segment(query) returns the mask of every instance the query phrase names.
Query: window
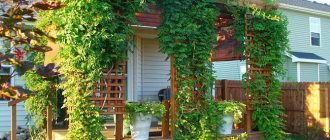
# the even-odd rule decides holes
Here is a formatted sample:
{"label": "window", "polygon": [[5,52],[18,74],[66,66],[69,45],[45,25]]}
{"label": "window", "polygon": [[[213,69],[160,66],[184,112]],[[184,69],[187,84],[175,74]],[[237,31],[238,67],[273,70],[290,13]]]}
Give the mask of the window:
{"label": "window", "polygon": [[321,46],[321,29],[320,18],[310,17],[310,38],[311,46],[319,46],[317,47]]}

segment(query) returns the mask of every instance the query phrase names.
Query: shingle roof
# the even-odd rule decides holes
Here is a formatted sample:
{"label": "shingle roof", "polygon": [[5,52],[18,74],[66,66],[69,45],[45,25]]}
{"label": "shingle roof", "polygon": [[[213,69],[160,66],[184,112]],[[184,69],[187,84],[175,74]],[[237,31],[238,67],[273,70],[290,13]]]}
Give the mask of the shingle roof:
{"label": "shingle roof", "polygon": [[290,52],[291,54],[298,58],[303,59],[307,59],[322,60],[327,60],[313,53],[298,52]]}
{"label": "shingle roof", "polygon": [[326,4],[319,3],[314,1],[313,3],[313,1],[301,0],[279,0],[280,3],[296,6],[301,7],[317,10],[321,11],[330,12],[330,5]]}

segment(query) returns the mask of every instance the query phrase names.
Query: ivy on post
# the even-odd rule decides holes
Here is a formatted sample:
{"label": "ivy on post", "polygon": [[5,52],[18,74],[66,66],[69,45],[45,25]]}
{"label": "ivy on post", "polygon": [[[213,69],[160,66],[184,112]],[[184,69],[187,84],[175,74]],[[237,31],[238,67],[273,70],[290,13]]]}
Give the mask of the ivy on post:
{"label": "ivy on post", "polygon": [[[99,109],[88,98],[93,91],[93,84],[101,78],[102,70],[114,68],[114,72],[121,64],[127,60],[126,54],[129,47],[128,43],[129,39],[134,32],[133,28],[129,24],[136,22],[134,14],[146,6],[146,0],[111,1],[97,0],[63,0],[62,2],[67,5],[65,8],[50,13],[49,23],[56,27],[57,40],[61,48],[59,53],[60,71],[63,76],[62,82],[59,86],[64,90],[65,102],[64,107],[68,107],[69,121],[69,131],[67,135],[68,139],[74,140],[79,139],[89,139],[98,140],[105,139],[101,133],[102,126],[102,122]],[[118,114],[118,122],[122,122],[122,114]],[[122,139],[122,134],[117,134],[115,139]],[[122,124],[117,124],[119,130]]]}
{"label": "ivy on post", "polygon": [[171,62],[172,66],[171,73],[171,87],[177,87],[177,89],[172,89],[172,94],[171,107],[177,109],[172,111],[172,120],[172,139],[216,139],[216,128],[218,125],[219,116],[215,111],[215,105],[211,96],[210,90],[212,86],[214,79],[212,75],[212,64],[209,58],[212,50],[212,46],[216,41],[216,31],[214,25],[218,15],[215,1],[211,0],[164,0],[158,5],[162,11],[163,22],[159,28],[159,35],[161,51],[171,57]]}
{"label": "ivy on post", "polygon": [[[286,17],[281,14],[277,9],[276,1],[272,0],[263,0],[264,9],[257,8],[256,6],[243,0],[243,5],[227,5],[234,17],[234,27],[236,31],[242,31],[239,33],[235,34],[238,39],[245,42],[245,56],[247,72],[244,77],[243,85],[248,99],[251,101],[247,101],[251,106],[253,110],[251,116],[254,128],[265,133],[265,139],[273,140],[282,139],[284,133],[283,130],[283,118],[282,106],[278,99],[280,94],[280,87],[281,83],[279,79],[284,73],[284,62],[285,54],[288,50],[288,39],[287,22]],[[252,130],[248,128],[247,131]]]}

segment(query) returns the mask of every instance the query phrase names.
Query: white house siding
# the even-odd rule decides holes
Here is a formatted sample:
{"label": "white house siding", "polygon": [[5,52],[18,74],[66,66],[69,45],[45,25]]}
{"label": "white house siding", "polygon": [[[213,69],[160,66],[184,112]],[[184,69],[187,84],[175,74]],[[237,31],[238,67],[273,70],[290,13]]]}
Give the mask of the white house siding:
{"label": "white house siding", "polygon": [[[297,11],[285,9],[281,9],[283,12],[288,18],[289,23],[288,26],[288,30],[290,31],[289,38],[290,42],[289,43],[291,50],[292,51],[313,53],[318,55],[325,59],[330,63],[330,17],[328,17],[317,15],[313,13],[305,13]],[[312,47],[310,43],[310,36],[309,17],[313,17],[320,18],[321,26],[321,46],[319,47]],[[330,71],[326,64],[320,64],[320,81],[330,81]],[[315,77],[314,79],[310,79],[309,81],[315,81]],[[296,62],[291,64],[296,65]]]}
{"label": "white house siding", "polygon": [[227,61],[213,62],[213,69],[215,73],[215,78],[218,80],[222,79],[233,80],[239,80],[241,79],[241,75],[240,68],[241,66],[245,66],[245,62],[243,61],[235,60],[237,61]]}
{"label": "white house siding", "polygon": [[[10,117],[11,119],[10,112],[10,108],[8,105],[8,101],[0,100],[0,137],[1,137],[10,130]],[[25,119],[26,115],[26,114],[24,110],[24,103],[22,102],[18,104],[17,105],[17,126],[20,126],[25,127],[27,120]],[[11,81],[12,86],[24,86],[24,81],[21,80],[20,76],[16,75]],[[3,41],[1,37],[0,40],[0,49],[3,49]]]}
{"label": "white house siding", "polygon": [[[9,131],[10,131],[10,107],[8,107],[8,102],[6,101],[0,101],[0,137],[2,136]],[[26,124],[27,120],[25,119],[26,113],[25,114],[23,103],[19,103],[17,106],[17,126],[27,127],[26,126]]]}
{"label": "white house siding", "polygon": [[301,63],[300,66],[300,76],[301,82],[318,82],[318,64],[314,63]]}
{"label": "white house siding", "polygon": [[133,87],[134,101],[137,101],[141,99],[142,87],[142,41],[140,37],[136,36],[135,41],[136,45],[134,49],[134,58],[133,63],[134,67],[133,76]]}
{"label": "white house siding", "polygon": [[159,52],[159,43],[157,39],[142,39],[142,71],[141,92],[139,92],[140,100],[141,98],[145,99],[158,100],[158,91],[161,89],[166,88],[170,86],[170,80],[169,82],[170,74],[170,63],[169,61],[165,61],[166,57],[166,55]]}
{"label": "white house siding", "polygon": [[284,66],[286,70],[286,76],[284,80],[285,81],[289,82],[293,82],[297,81],[297,64],[296,62],[292,62],[292,59],[288,57],[287,58]]}
{"label": "white house siding", "polygon": [[[2,101],[0,99],[0,137],[2,136],[9,131],[10,131],[10,108],[8,105],[8,101]],[[27,120],[25,119],[26,115],[26,114],[24,110],[24,103],[22,102],[18,104],[17,105],[17,126],[26,127]],[[12,84],[15,86],[24,86],[24,80],[23,82],[19,76],[15,76]]]}
{"label": "white house siding", "polygon": [[330,70],[328,65],[326,64],[320,64],[320,81],[323,82],[329,82],[330,80]]}

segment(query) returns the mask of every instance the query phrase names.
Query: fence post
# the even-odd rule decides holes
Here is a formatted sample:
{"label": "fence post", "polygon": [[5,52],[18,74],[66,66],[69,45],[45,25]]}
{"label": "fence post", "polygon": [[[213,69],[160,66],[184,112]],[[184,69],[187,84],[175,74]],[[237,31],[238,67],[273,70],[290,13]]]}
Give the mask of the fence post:
{"label": "fence post", "polygon": [[227,89],[228,83],[228,81],[226,80],[221,80],[221,96],[222,100],[228,100],[229,98]]}

